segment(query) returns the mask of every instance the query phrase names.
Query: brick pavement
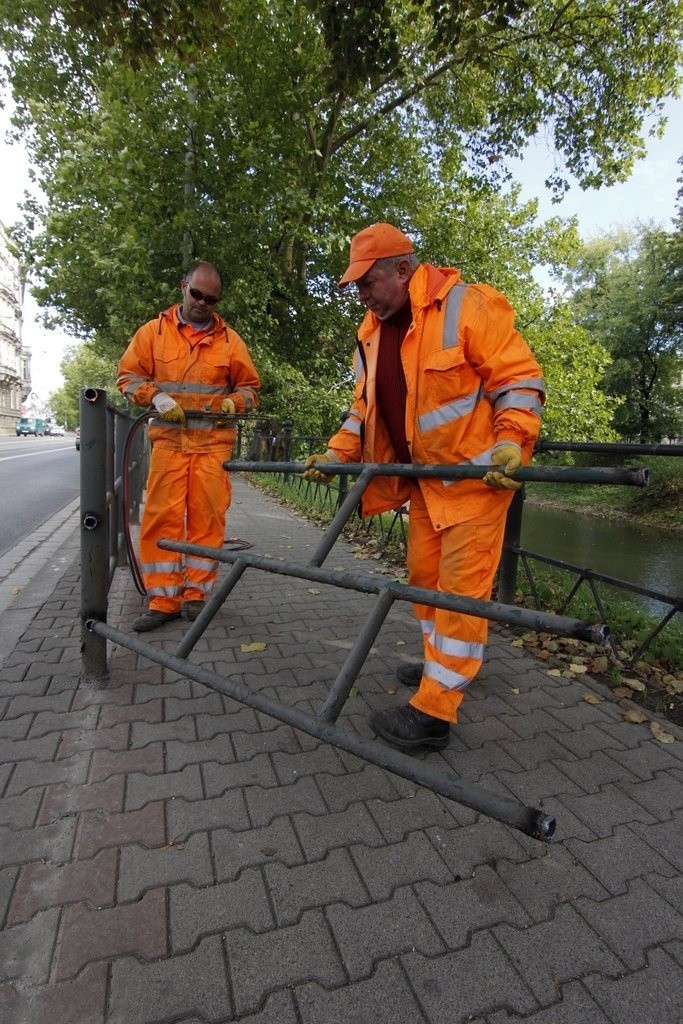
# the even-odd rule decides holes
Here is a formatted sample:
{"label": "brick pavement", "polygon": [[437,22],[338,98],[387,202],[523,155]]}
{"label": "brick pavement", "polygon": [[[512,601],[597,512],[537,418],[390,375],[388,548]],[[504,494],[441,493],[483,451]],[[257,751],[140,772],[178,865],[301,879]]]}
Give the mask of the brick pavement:
{"label": "brick pavement", "polygon": [[[239,1021],[251,1024],[640,1024],[681,1024],[683,983],[683,736],[671,726],[677,742],[662,746],[644,725],[630,725],[597,681],[549,676],[540,663],[494,631],[484,668],[468,699],[448,750],[426,757],[470,781],[557,814],[557,839],[547,846],[113,645],[109,688],[79,687],[79,565],[71,563],[41,602],[4,661],[0,678],[0,1019],[5,1024],[141,1024]],[[191,660],[311,713],[319,708],[375,598],[249,569],[192,653]],[[400,659],[419,656],[417,629],[406,606],[393,607],[338,723],[367,738],[370,708],[403,702],[409,694],[392,677]],[[321,532],[237,478],[228,530],[276,559],[307,560]],[[126,630],[143,605],[126,570],[119,570],[112,587],[109,622]],[[381,565],[340,542],[328,558],[327,566],[381,574]],[[172,651],[186,626],[176,622],[149,640]],[[264,652],[242,652],[242,644],[266,642]]]}

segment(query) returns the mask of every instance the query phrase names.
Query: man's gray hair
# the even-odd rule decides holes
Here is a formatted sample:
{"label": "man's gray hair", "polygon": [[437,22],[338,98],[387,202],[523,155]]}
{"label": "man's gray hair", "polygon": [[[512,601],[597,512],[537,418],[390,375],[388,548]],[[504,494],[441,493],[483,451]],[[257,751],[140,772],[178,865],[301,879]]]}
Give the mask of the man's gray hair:
{"label": "man's gray hair", "polygon": [[411,272],[415,271],[419,265],[420,261],[418,257],[415,253],[408,253],[400,255],[382,258],[376,261],[376,265],[387,271],[397,269],[400,262],[407,261]]}

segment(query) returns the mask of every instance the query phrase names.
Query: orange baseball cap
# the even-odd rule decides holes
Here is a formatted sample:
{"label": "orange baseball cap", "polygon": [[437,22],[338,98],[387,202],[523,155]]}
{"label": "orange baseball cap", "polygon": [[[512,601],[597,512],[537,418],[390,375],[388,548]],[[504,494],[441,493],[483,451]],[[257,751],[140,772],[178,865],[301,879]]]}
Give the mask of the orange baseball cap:
{"label": "orange baseball cap", "polygon": [[338,283],[340,289],[361,278],[371,267],[377,259],[410,254],[414,252],[412,243],[408,237],[390,223],[378,222],[362,230],[352,238],[350,246],[350,262],[346,271]]}

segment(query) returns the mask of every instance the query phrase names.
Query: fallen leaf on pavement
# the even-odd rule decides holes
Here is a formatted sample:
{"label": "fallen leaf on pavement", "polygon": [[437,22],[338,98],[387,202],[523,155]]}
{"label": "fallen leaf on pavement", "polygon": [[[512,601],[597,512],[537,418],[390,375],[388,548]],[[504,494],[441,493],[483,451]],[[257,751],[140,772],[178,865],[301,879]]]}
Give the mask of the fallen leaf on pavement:
{"label": "fallen leaf on pavement", "polygon": [[256,642],[249,644],[241,644],[240,648],[241,652],[245,653],[260,652],[266,650],[267,646],[266,643],[260,642]]}
{"label": "fallen leaf on pavement", "polygon": [[624,721],[634,724],[640,724],[648,721],[647,716],[635,709],[630,709],[623,714]]}
{"label": "fallen leaf on pavement", "polygon": [[614,688],[611,692],[612,696],[618,699],[627,698],[631,697],[632,691],[626,687],[621,686]]}
{"label": "fallen leaf on pavement", "polygon": [[583,700],[590,704],[598,704],[602,702],[602,699],[596,695],[592,693],[588,693],[583,695]]}
{"label": "fallen leaf on pavement", "polygon": [[659,723],[655,722],[650,722],[649,729],[654,738],[660,742],[666,744],[675,743],[675,737],[671,734],[665,731]]}

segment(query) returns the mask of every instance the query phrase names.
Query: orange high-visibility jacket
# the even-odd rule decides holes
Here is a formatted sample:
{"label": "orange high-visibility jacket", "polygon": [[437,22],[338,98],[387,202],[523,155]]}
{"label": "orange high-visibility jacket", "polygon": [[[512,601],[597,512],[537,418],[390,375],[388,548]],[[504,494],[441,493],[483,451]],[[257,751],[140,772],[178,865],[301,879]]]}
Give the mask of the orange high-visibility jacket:
{"label": "orange high-visibility jacket", "polygon": [[[521,446],[524,462],[528,464],[539,432],[545,391],[541,368],[514,325],[515,313],[505,297],[487,284],[463,284],[459,271],[420,264],[409,282],[413,320],[400,351],[407,385],[405,428],[413,464],[490,464],[493,444],[508,439]],[[376,372],[381,323],[369,309],[359,329],[355,358],[356,380],[353,406],[341,429],[331,439],[327,450],[340,461],[388,463],[397,460],[376,402]],[[424,478],[419,482],[434,529],[439,530],[507,506],[510,492],[492,489],[479,480],[444,481]],[[393,509],[409,499],[410,483],[402,478],[375,477],[361,500],[363,516]]]}
{"label": "orange high-visibility jacket", "polygon": [[214,312],[209,330],[198,332],[178,319],[178,305],[160,313],[156,319],[145,324],[137,331],[120,361],[117,387],[125,397],[137,405],[148,406],[157,392],[167,393],[186,410],[192,410],[199,415],[188,415],[186,428],[177,423],[157,422],[149,426],[149,438],[159,447],[189,452],[231,447],[236,435],[234,426],[217,427],[215,421],[201,416],[202,412],[219,413],[222,401],[226,398],[233,400],[237,415],[251,411],[258,403],[259,377],[243,339]]}

